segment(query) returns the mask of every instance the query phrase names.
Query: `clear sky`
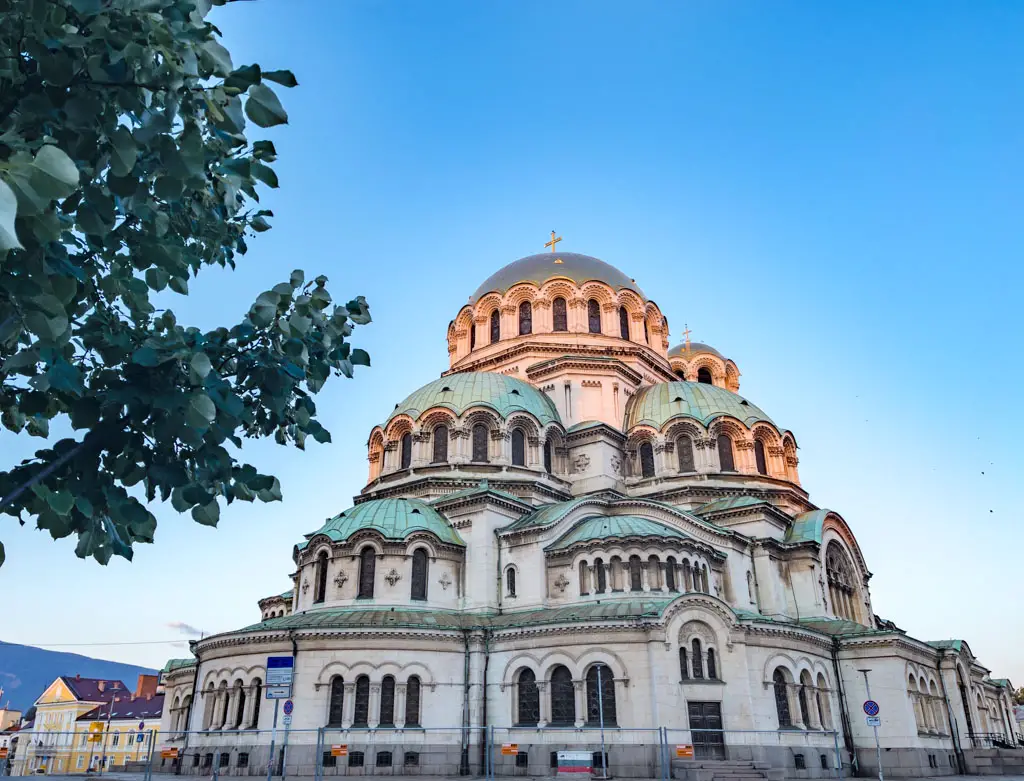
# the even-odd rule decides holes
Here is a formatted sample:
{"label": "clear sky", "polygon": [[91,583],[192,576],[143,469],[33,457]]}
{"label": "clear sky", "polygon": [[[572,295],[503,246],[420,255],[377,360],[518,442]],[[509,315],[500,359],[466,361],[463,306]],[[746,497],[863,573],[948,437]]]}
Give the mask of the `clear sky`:
{"label": "clear sky", "polygon": [[[596,255],[625,271],[660,305],[678,338],[682,325],[738,362],[744,394],[798,438],[803,483],[817,504],[840,511],[858,537],[869,566],[875,610],[919,639],[965,638],[994,675],[1024,685],[1021,552],[1024,547],[1021,298],[1024,252],[1024,5],[1014,2],[546,2],[260,0],[215,11],[236,63],[294,70],[301,86],[282,93],[292,124],[269,135],[278,143],[281,189],[264,198],[277,215],[236,272],[204,271],[187,298],[168,298],[180,320],[206,327],[237,322],[256,295],[300,268],[329,276],[336,299],[365,294],[376,321],[354,336],[372,355],[374,367],[330,384],[317,401],[335,443],[302,451],[246,443],[246,457],[281,477],[286,501],[270,505],[233,504],[214,531],[159,505],[157,543],[105,568],[73,557],[74,543],[1,521],[9,559],[0,572],[4,596],[0,638],[32,644],[184,640],[174,622],[217,633],[258,621],[256,599],[288,589],[292,545],[348,504],[365,482],[367,433],[403,397],[447,368],[446,326],[476,286],[499,266],[542,249],[552,228],[565,238],[559,249]],[[92,655],[157,666],[185,649],[168,644],[69,648]],[[32,444],[3,433],[3,457],[20,456]]]}

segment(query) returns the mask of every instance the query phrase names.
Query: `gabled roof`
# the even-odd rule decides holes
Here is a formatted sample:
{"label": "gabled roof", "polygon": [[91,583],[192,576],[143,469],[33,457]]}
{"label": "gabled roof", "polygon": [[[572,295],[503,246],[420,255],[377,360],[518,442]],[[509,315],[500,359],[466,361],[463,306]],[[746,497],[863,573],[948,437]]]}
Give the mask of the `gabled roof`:
{"label": "gabled roof", "polygon": [[88,678],[73,676],[60,676],[60,679],[76,699],[85,702],[109,702],[116,696],[123,697],[130,696],[131,691],[120,679],[110,679]]}
{"label": "gabled roof", "polygon": [[768,500],[750,496],[737,496],[733,497],[727,497],[709,502],[691,511],[695,515],[703,517],[718,513],[766,505],[773,510],[779,511]]}
{"label": "gabled roof", "polygon": [[533,507],[528,502],[510,493],[489,487],[488,481],[484,478],[479,485],[459,490],[435,499],[430,502],[430,506],[440,506],[453,501],[457,501],[477,496],[489,495],[506,501],[515,503],[527,509]]}
{"label": "gabled roof", "polygon": [[169,673],[181,669],[195,666],[196,662],[195,658],[178,658],[176,659],[169,659],[161,670],[160,673]]}
{"label": "gabled roof", "polygon": [[964,641],[959,639],[947,639],[949,640],[930,641],[926,641],[927,644],[937,649],[944,650],[952,650],[957,653],[960,653],[962,649]]}
{"label": "gabled roof", "polygon": [[164,694],[159,694],[148,699],[144,697],[128,697],[116,699],[113,703],[98,706],[78,717],[77,721],[109,720],[131,719],[131,720],[160,719],[163,710]]}
{"label": "gabled roof", "polygon": [[531,528],[542,528],[550,525],[558,521],[576,507],[585,501],[590,497],[581,497],[571,500],[543,505],[499,530],[503,532],[510,531],[518,531]]}
{"label": "gabled roof", "polygon": [[631,515],[615,515],[611,516],[591,516],[579,521],[565,534],[545,549],[549,551],[564,550],[574,545],[592,540],[623,540],[631,538],[648,538],[692,540],[689,536],[677,529],[656,521]]}

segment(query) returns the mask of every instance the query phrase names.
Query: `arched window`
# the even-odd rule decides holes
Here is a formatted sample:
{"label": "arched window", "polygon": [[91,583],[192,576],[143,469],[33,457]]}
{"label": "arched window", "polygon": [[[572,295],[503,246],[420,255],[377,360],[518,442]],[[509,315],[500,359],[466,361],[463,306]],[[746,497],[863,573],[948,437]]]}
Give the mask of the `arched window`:
{"label": "arched window", "polygon": [[819,672],[817,680],[817,685],[816,694],[818,711],[820,715],[822,729],[828,730],[832,729],[832,724],[830,702],[827,689],[827,683],[823,675]]}
{"label": "arched window", "polygon": [[630,591],[642,591],[641,561],[639,556],[634,555],[629,558],[630,586]]}
{"label": "arched window", "polygon": [[[251,729],[256,729],[259,724],[259,716],[263,695],[263,691],[262,680],[258,678],[253,681],[253,692],[254,702]],[[186,698],[186,704],[190,700]]]}
{"label": "arched window", "polygon": [[567,325],[567,315],[566,300],[562,297],[556,297],[552,303],[553,331],[558,332],[564,332],[568,330]]}
{"label": "arched window", "polygon": [[525,436],[522,429],[517,428],[512,431],[511,439],[512,453],[512,464],[518,466],[525,466]]}
{"label": "arched window", "polygon": [[666,586],[669,591],[674,592],[678,591],[676,576],[676,571],[677,563],[675,558],[671,556],[667,558],[666,565]]}
{"label": "arched window", "polygon": [[711,372],[707,367],[700,367],[697,372],[697,382],[705,384],[713,384],[713,380]]}
{"label": "arched window", "polygon": [[856,591],[853,567],[843,547],[837,541],[833,540],[828,543],[826,550],[826,572],[834,614],[840,617],[853,621],[858,621],[857,613],[855,607]]}
{"label": "arched window", "polygon": [[580,595],[588,595],[588,590],[587,586],[588,578],[588,567],[586,561],[580,561],[578,569]]}
{"label": "arched window", "polygon": [[550,440],[545,440],[543,448],[544,469],[546,473],[551,474],[552,472],[552,446]]}
{"label": "arched window", "polygon": [[763,440],[755,439],[754,447],[756,466],[758,473],[764,475],[768,474],[765,451]]}
{"label": "arched window", "polygon": [[384,727],[394,727],[395,703],[395,680],[393,676],[388,675],[382,679],[380,693],[379,726]]}
{"label": "arched window", "polygon": [[469,335],[470,339],[469,348],[471,352],[475,349],[476,335],[476,326],[475,321],[471,320],[469,324]]}
{"label": "arched window", "polygon": [[735,471],[735,466],[733,454],[733,447],[731,438],[725,434],[719,434],[717,438],[717,446],[720,464],[720,471],[725,472],[730,472]]}
{"label": "arched window", "polygon": [[413,552],[412,562],[411,595],[412,600],[424,601],[427,597],[428,561],[428,556],[426,550],[422,548],[418,548]]}
{"label": "arched window", "polygon": [[488,462],[488,429],[486,425],[479,423],[472,427],[472,461],[482,463]]}
{"label": "arched window", "polygon": [[599,302],[595,299],[589,299],[587,304],[588,314],[588,329],[590,333],[602,333],[601,322],[600,307]]}
{"label": "arched window", "polygon": [[650,345],[650,341],[648,325],[645,319],[643,326],[644,334],[644,340],[646,344]]}
{"label": "arched window", "polygon": [[655,473],[653,447],[650,442],[644,442],[640,445],[639,452],[641,471],[642,477],[647,478],[654,477]]}
{"label": "arched window", "polygon": [[412,437],[410,432],[405,432],[401,438],[400,447],[400,468],[405,469],[409,468],[411,464],[412,452]]}
{"label": "arched window", "polygon": [[314,603],[321,603],[325,601],[327,580],[328,560],[328,555],[327,551],[321,551],[316,558],[315,577]]}
{"label": "arched window", "polygon": [[241,728],[244,716],[246,701],[246,693],[245,688],[240,680],[236,682],[236,711],[234,721],[234,728]]}
{"label": "arched window", "polygon": [[490,319],[490,341],[492,344],[498,342],[500,339],[500,314],[498,309],[496,309],[491,312]]}
{"label": "arched window", "polygon": [[551,713],[552,719],[551,724],[557,726],[571,726],[575,724],[576,717],[575,706],[575,690],[570,671],[563,665],[558,665],[552,670],[550,679],[551,689]]}
{"label": "arched window", "polygon": [[372,547],[364,547],[360,553],[359,584],[357,598],[372,598],[374,595],[375,571],[376,554]]}
{"label": "arched window", "polygon": [[594,563],[594,567],[596,579],[596,593],[605,593],[607,586],[607,578],[603,561],[601,558],[597,558]]}
{"label": "arched window", "polygon": [[703,658],[700,640],[694,637],[691,644],[692,650],[692,675],[694,679],[704,679]]}
{"label": "arched window", "polygon": [[625,340],[629,340],[630,336],[629,325],[629,316],[625,306],[619,306],[619,317],[620,337]]}
{"label": "arched window", "polygon": [[528,668],[523,668],[519,673],[517,681],[518,685],[517,726],[537,726],[540,716],[540,709],[539,690],[534,672]]}
{"label": "arched window", "polygon": [[806,729],[810,724],[809,712],[806,691],[806,686],[801,682],[798,686],[797,691],[799,707],[800,708],[801,720]]}
{"label": "arched window", "polygon": [[508,567],[506,571],[506,595],[509,597],[516,597],[516,570],[512,567]]}
{"label": "arched window", "polygon": [[432,441],[432,463],[445,463],[448,459],[448,443],[449,431],[447,426],[443,425],[438,425],[433,430]]}
{"label": "arched window", "polygon": [[519,306],[518,314],[519,322],[519,335],[527,335],[532,333],[532,306],[530,301],[523,301]]}
{"label": "arched window", "polygon": [[778,720],[780,728],[788,728],[793,727],[789,705],[787,687],[787,681],[782,668],[777,668],[773,674],[773,688]]}
{"label": "arched window", "polygon": [[688,660],[688,653],[685,645],[681,645],[679,649],[679,654],[680,674],[682,680],[688,680],[690,676]]}
{"label": "arched window", "polygon": [[718,680],[717,669],[717,662],[714,649],[710,647],[707,651],[707,677],[711,680]]}
{"label": "arched window", "polygon": [[355,692],[355,699],[354,708],[353,727],[368,727],[369,707],[370,683],[368,675],[361,675],[356,679]]}
{"label": "arched window", "polygon": [[616,714],[614,676],[610,668],[603,664],[598,664],[591,667],[586,673],[587,707],[587,726],[597,726],[603,723],[605,726],[616,725]]}
{"label": "arched window", "polygon": [[674,373],[679,379],[681,381],[686,381],[686,375],[684,369],[676,369]]}
{"label": "arched window", "polygon": [[407,685],[405,711],[405,724],[407,727],[416,726],[420,726],[420,716],[421,682],[418,676],[412,675],[408,680]]}
{"label": "arched window", "polygon": [[344,713],[344,679],[340,676],[336,676],[331,679],[330,688],[328,717],[327,727],[341,727]]}
{"label": "arched window", "polygon": [[694,459],[693,444],[691,437],[687,435],[681,435],[676,442],[676,446],[678,457],[678,464],[679,472],[683,473],[696,471]]}
{"label": "arched window", "polygon": [[703,589],[702,589],[704,593],[710,593],[708,574],[708,569],[706,563],[702,569],[702,579]]}

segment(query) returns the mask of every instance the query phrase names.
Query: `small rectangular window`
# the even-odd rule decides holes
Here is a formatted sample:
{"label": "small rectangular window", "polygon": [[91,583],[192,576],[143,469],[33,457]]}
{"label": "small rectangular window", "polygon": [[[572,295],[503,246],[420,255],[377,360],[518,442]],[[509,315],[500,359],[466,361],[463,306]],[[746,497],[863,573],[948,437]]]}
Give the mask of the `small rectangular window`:
{"label": "small rectangular window", "polygon": [[388,751],[378,751],[376,755],[375,762],[375,767],[391,767],[393,763],[393,759],[392,752]]}
{"label": "small rectangular window", "polygon": [[322,755],[322,767],[337,767],[337,757],[333,755],[331,751],[324,751]]}
{"label": "small rectangular window", "polygon": [[592,753],[592,767],[604,769],[606,764],[604,760],[607,757],[606,752],[603,756],[601,751]]}
{"label": "small rectangular window", "polygon": [[249,754],[246,752],[240,752],[238,755],[236,765],[240,768],[244,768],[248,767],[249,761]]}
{"label": "small rectangular window", "polygon": [[203,755],[203,767],[211,767],[213,762],[213,753],[207,753]]}
{"label": "small rectangular window", "polygon": [[798,753],[794,755],[795,765],[796,769],[806,769],[806,764],[804,755],[802,753]]}
{"label": "small rectangular window", "polygon": [[193,767],[198,767],[200,764],[200,756],[198,753],[193,756],[193,764],[192,762]]}
{"label": "small rectangular window", "polygon": [[551,751],[550,754],[549,767],[555,770],[558,766],[558,751]]}
{"label": "small rectangular window", "polygon": [[419,766],[419,752],[405,752],[404,757],[404,766],[409,767],[415,766]]}
{"label": "small rectangular window", "polygon": [[820,754],[820,764],[821,768],[826,770],[829,769],[828,760],[828,756],[825,754]]}
{"label": "small rectangular window", "polygon": [[219,763],[219,767],[223,768],[229,766],[230,760],[230,754],[225,752],[220,754]]}
{"label": "small rectangular window", "polygon": [[348,767],[364,767],[364,753],[360,751],[354,751],[349,753]]}
{"label": "small rectangular window", "polygon": [[523,751],[519,751],[516,756],[515,765],[518,768],[524,768],[528,767],[528,752]]}

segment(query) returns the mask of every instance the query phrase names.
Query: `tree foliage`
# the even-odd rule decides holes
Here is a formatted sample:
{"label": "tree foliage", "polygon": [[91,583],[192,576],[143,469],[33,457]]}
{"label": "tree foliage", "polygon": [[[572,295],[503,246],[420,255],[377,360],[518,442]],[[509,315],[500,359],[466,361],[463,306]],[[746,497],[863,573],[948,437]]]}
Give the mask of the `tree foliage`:
{"label": "tree foliage", "polygon": [[[273,143],[247,140],[247,124],[267,128],[288,122],[275,88],[297,85],[290,71],[263,71],[258,64],[235,68],[207,16],[211,0],[0,0],[0,420],[7,431],[49,440],[33,457],[0,474],[0,510],[24,523],[28,517],[56,538],[78,535],[77,555],[106,563],[113,553],[131,559],[133,543],[153,541],[157,521],[144,502],[167,500],[201,524],[216,525],[222,501],[281,500],[279,480],[236,458],[244,437],[275,437],[280,444],[330,441],[311,398],[332,375],[352,376],[354,365],[369,365],[368,355],[347,342],[354,326],[371,320],[364,298],[333,306],[324,276],[307,282],[300,270],[261,295],[236,325],[205,331],[179,323],[171,310],[155,308],[153,293],[186,295],[197,272],[209,264],[234,267],[252,235],[269,229],[271,212],[259,208],[257,186],[278,187]],[[52,421],[74,435],[49,442]]]}

